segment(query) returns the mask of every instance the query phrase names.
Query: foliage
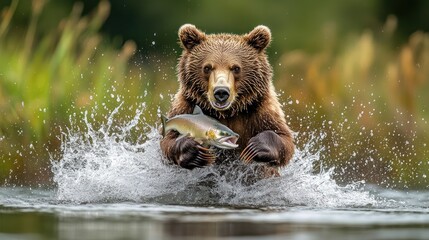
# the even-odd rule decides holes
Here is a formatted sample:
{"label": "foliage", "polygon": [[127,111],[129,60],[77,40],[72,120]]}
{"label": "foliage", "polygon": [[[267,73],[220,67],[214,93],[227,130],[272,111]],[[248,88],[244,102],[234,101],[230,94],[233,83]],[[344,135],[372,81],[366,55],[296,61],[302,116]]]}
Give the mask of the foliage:
{"label": "foliage", "polygon": [[394,49],[391,45],[397,22],[396,17],[390,16],[383,27],[384,31],[378,34],[368,30],[359,35],[355,35],[343,40],[340,47],[332,47],[340,39],[334,35],[327,38],[335,41],[319,52],[311,54],[301,50],[284,53],[279,62],[278,69],[277,86],[300,103],[288,106],[294,118],[291,123],[296,131],[307,131],[311,129],[321,129],[329,135],[323,144],[326,148],[328,158],[326,162],[332,166],[336,166],[338,175],[343,176],[345,181],[364,179],[371,182],[392,186],[428,187],[428,181],[425,177],[429,168],[427,141],[429,136],[427,131],[429,114],[427,108],[429,85],[429,34],[421,32],[416,32],[410,36],[409,41],[400,48]]}
{"label": "foliage", "polygon": [[[69,16],[58,23],[57,28],[42,36],[37,36],[38,20],[45,4],[45,0],[32,0],[32,17],[25,32],[14,32],[12,20],[18,1],[14,0],[9,7],[3,10],[0,28],[0,108],[2,115],[0,122],[0,179],[13,178],[8,180],[13,182],[42,181],[47,179],[49,159],[46,152],[58,149],[60,128],[68,125],[68,116],[77,110],[97,102],[105,102],[105,109],[116,107],[117,102],[111,96],[113,90],[118,95],[130,97],[122,101],[134,103],[144,90],[150,91],[149,97],[156,93],[153,84],[142,82],[142,66],[138,63],[131,66],[128,63],[136,51],[136,44],[131,41],[125,42],[120,49],[109,43],[99,34],[99,30],[109,13],[110,5],[107,1],[101,1],[97,8],[89,15],[81,16],[83,5],[79,3],[75,4]],[[156,80],[162,77],[160,71],[144,71],[148,79]],[[37,173],[39,179],[33,179]]]}

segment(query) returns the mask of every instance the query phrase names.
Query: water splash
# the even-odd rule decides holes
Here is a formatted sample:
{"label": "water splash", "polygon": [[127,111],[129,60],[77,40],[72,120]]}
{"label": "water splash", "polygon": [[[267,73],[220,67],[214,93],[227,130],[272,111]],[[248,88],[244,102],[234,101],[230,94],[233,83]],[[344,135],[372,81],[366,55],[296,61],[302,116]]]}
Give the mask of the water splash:
{"label": "water splash", "polygon": [[[160,136],[155,126],[148,126],[141,117],[144,106],[136,110],[136,114],[131,120],[119,121],[116,116],[122,106],[122,104],[110,113],[105,122],[97,125],[88,116],[88,112],[84,111],[82,119],[75,115],[71,120],[72,126],[63,133],[61,157],[52,160],[52,169],[57,187],[57,198],[62,201],[87,202],[132,201],[148,203],[161,203],[185,205],[195,205],[262,206],[267,207],[301,205],[323,207],[365,206],[378,204],[376,199],[363,189],[362,183],[354,183],[342,186],[336,183],[332,176],[333,169],[325,170],[322,165],[321,149],[317,143],[326,135],[316,133],[299,148],[288,166],[281,170],[281,177],[264,179],[248,185],[246,179],[254,174],[253,168],[236,161],[224,165],[208,167],[191,171],[175,166],[164,164],[159,145]],[[75,127],[79,123],[83,123],[84,128]],[[147,125],[145,132],[139,125]],[[319,171],[315,172],[314,166],[319,166]],[[129,139],[131,135],[138,136],[134,139]]]}

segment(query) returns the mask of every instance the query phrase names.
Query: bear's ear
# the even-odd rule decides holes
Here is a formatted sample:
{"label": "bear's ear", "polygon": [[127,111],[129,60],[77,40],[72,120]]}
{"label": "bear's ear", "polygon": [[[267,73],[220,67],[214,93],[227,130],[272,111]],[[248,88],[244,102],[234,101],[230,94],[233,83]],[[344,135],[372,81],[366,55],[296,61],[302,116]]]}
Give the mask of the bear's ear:
{"label": "bear's ear", "polygon": [[261,25],[258,25],[260,26],[255,27],[252,31],[245,35],[244,37],[248,44],[256,49],[260,52],[264,50],[269,44],[271,41],[271,32],[269,28],[265,26]]}
{"label": "bear's ear", "polygon": [[199,44],[204,40],[206,39],[206,37],[205,33],[196,28],[194,25],[190,24],[185,24],[180,27],[178,34],[183,49],[185,49],[189,51],[194,47]]}

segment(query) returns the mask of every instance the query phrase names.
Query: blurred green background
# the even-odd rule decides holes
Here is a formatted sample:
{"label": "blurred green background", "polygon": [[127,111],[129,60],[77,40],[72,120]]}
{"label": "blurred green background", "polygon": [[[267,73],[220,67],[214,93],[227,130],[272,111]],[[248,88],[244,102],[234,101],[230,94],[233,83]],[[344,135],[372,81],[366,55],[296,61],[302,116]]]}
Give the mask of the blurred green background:
{"label": "blurred green background", "polygon": [[50,155],[60,154],[61,133],[70,125],[70,118],[86,109],[99,112],[94,117],[95,121],[103,121],[108,113],[123,101],[125,106],[120,117],[127,119],[135,115],[135,108],[146,103],[144,118],[151,125],[157,121],[157,108],[167,112],[170,103],[169,98],[178,89],[175,66],[181,51],[177,43],[177,30],[183,23],[192,23],[207,33],[221,32],[246,33],[259,24],[267,25],[272,31],[273,39],[268,54],[275,71],[274,83],[280,93],[291,128],[298,133],[297,145],[301,147],[313,136],[322,133],[326,136],[318,141],[323,150],[323,167],[335,167],[335,176],[340,183],[361,180],[390,187],[425,188],[429,186],[426,176],[429,172],[428,143],[429,63],[429,1],[387,1],[329,0],[318,3],[311,1],[243,1],[149,1],[127,0],[107,1],[1,0],[0,8],[0,184],[50,184]]}

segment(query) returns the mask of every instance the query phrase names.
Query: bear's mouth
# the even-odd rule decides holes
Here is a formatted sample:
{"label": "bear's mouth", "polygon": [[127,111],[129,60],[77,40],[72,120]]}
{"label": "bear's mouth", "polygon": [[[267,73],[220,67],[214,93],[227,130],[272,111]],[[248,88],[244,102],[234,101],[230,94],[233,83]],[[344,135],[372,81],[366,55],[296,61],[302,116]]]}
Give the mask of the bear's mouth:
{"label": "bear's mouth", "polygon": [[228,109],[231,105],[231,102],[227,101],[225,102],[220,103],[216,102],[210,102],[213,108],[217,110],[224,110]]}

